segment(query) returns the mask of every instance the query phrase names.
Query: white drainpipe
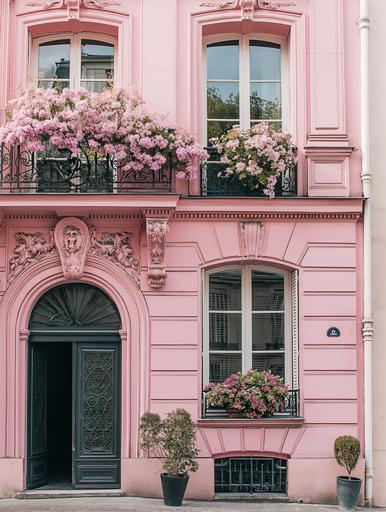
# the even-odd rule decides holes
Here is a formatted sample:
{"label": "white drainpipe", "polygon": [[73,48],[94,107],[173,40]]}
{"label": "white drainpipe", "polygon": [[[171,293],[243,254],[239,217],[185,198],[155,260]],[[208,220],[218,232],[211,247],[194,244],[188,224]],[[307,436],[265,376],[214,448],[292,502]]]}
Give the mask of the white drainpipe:
{"label": "white drainpipe", "polygon": [[372,277],[371,268],[371,189],[370,150],[369,107],[369,0],[360,0],[360,17],[358,22],[359,26],[361,43],[361,133],[362,167],[361,179],[363,184],[364,206],[364,251],[363,255],[364,263],[363,273],[364,305],[364,317],[362,321],[363,326],[364,362],[364,411],[365,433],[365,502],[367,506],[372,506],[373,502],[373,453],[372,390],[372,351],[373,335],[372,302],[371,281]]}

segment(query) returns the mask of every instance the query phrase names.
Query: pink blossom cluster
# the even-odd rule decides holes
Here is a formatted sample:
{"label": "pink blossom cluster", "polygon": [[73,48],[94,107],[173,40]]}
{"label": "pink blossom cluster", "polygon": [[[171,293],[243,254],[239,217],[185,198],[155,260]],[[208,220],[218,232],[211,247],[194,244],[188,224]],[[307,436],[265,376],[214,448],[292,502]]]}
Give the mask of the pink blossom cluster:
{"label": "pink blossom cluster", "polygon": [[275,186],[281,173],[296,163],[296,152],[289,133],[275,130],[267,123],[259,123],[246,130],[241,130],[237,124],[220,138],[212,138],[211,142],[221,156],[221,162],[228,166],[219,172],[218,176],[225,179],[236,177],[246,186],[252,190],[261,190],[263,194],[272,199],[275,195]]}
{"label": "pink blossom cluster", "polygon": [[0,142],[15,145],[19,144],[34,152],[45,151],[47,144],[61,150],[68,150],[75,154],[91,152],[106,154],[115,159],[121,171],[158,171],[164,166],[168,159],[172,158],[177,177],[183,179],[195,179],[197,167],[201,161],[207,158],[207,153],[202,146],[195,142],[192,136],[183,131],[165,126],[156,116],[147,114],[143,108],[141,97],[130,95],[122,89],[107,89],[99,93],[94,93],[81,88],[74,90],[66,89],[62,90],[36,88],[30,84],[22,95],[10,102],[7,123],[0,131]]}
{"label": "pink blossom cluster", "polygon": [[283,410],[285,397],[288,397],[288,388],[284,383],[283,378],[268,371],[259,371],[251,369],[244,374],[240,372],[233,374],[222,383],[210,383],[205,388],[206,397],[209,405],[216,408],[234,409],[238,409],[247,417],[254,418],[270,416]]}

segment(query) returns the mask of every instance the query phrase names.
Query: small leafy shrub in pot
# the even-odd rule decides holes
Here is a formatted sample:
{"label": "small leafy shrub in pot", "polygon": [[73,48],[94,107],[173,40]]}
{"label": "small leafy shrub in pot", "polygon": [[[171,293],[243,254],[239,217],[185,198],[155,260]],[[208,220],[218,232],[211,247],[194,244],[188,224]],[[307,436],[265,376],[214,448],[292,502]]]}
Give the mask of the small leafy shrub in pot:
{"label": "small leafy shrub in pot", "polygon": [[145,452],[153,454],[162,461],[164,472],[161,476],[161,480],[164,496],[165,505],[176,506],[181,505],[188,481],[190,472],[197,472],[198,466],[196,459],[198,452],[195,446],[196,429],[189,413],[183,409],[177,409],[167,414],[166,419],[161,419],[158,414],[148,412],[143,415],[140,422],[140,448]]}
{"label": "small leafy shrub in pot", "polygon": [[359,459],[361,449],[360,442],[356,437],[350,436],[341,436],[335,439],[334,448],[335,457],[338,464],[346,469],[348,476],[339,476],[337,479],[338,506],[340,510],[349,511],[355,510],[361,486],[361,479],[350,476],[357,464]]}

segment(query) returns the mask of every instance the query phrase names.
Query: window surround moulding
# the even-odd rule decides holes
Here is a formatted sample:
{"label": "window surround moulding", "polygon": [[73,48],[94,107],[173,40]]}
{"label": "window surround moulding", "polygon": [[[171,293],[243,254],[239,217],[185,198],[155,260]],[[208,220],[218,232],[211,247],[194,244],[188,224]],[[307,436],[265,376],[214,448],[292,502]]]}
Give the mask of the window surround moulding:
{"label": "window surround moulding", "polygon": [[[297,99],[306,95],[304,80],[300,80],[306,71],[306,50],[305,43],[306,39],[305,20],[304,13],[299,9],[295,11],[286,11],[259,9],[254,14],[253,20],[241,22],[248,25],[248,36],[253,37],[266,36],[263,38],[283,38],[288,32],[288,59],[290,63],[288,75],[291,116],[287,128],[292,134],[295,143],[299,148],[306,147],[306,113],[305,108]],[[239,14],[235,9],[202,10],[191,12],[191,24],[190,28],[191,38],[191,56],[187,69],[187,93],[190,99],[189,115],[185,123],[194,133],[198,133],[200,140],[204,140],[204,133],[202,125],[202,119],[207,117],[204,111],[205,77],[204,73],[205,63],[205,39],[220,36],[228,37],[235,30],[224,31],[225,26],[240,25],[240,18]],[[301,193],[305,185],[300,171],[298,189]],[[300,168],[306,165],[304,157],[300,156],[299,162]],[[215,27],[219,29],[218,33]]]}
{"label": "window surround moulding", "polygon": [[[90,9],[82,13],[80,22],[76,21],[70,23],[83,23],[87,26],[92,23],[94,33],[116,37],[117,53],[116,58],[115,81],[118,87],[127,87],[138,79],[138,70],[133,68],[133,32],[132,28],[133,18],[132,14],[114,12],[106,10],[102,12],[96,9]],[[58,24],[69,23],[64,10],[60,9],[49,9],[23,12],[21,16],[16,16],[15,32],[20,42],[18,65],[15,69],[11,86],[11,94],[16,95],[19,91],[28,81],[30,74],[32,55],[32,38],[51,34],[50,27],[54,27]],[[112,34],[106,34],[104,27],[110,27],[112,31],[116,31],[116,36]],[[124,65],[122,47],[128,48],[125,60],[126,66]],[[96,26],[102,27],[100,32],[96,30]]]}

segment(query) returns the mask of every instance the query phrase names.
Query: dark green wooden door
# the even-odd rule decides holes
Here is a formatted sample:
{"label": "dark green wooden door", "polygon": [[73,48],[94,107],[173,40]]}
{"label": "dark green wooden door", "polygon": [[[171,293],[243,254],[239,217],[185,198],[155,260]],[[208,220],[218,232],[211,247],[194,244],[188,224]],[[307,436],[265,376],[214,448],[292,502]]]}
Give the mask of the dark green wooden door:
{"label": "dark green wooden door", "polygon": [[116,343],[88,343],[80,342],[74,344],[74,406],[73,479],[73,488],[120,488],[120,394],[119,390],[120,376],[120,346]]}
{"label": "dark green wooden door", "polygon": [[44,346],[31,343],[29,347],[29,372],[28,420],[27,487],[31,489],[47,484],[47,467],[48,463],[47,442],[47,353]]}
{"label": "dark green wooden door", "polygon": [[74,488],[120,488],[120,482],[120,341],[119,330],[121,326],[119,314],[116,307],[105,293],[90,285],[82,283],[74,283],[59,286],[50,290],[39,299],[32,312],[29,324],[30,336],[28,419],[28,443],[27,480],[29,488],[42,486],[48,481],[50,476],[47,472],[47,427],[47,390],[50,385],[47,370],[47,352],[44,347],[49,343],[72,343],[72,483]]}

